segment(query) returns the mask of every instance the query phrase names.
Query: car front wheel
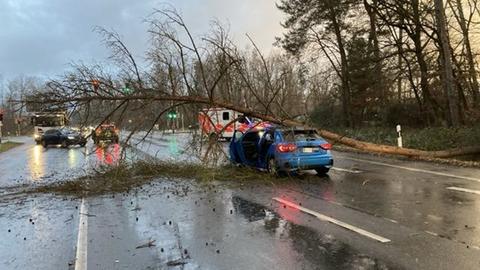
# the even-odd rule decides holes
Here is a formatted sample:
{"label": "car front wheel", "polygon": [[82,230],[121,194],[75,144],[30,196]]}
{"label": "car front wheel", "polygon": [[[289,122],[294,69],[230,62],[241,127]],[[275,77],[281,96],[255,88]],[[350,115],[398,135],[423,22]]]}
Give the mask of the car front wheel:
{"label": "car front wheel", "polygon": [[321,167],[323,168],[316,169],[317,175],[323,176],[327,174],[328,173],[330,169],[325,167]]}
{"label": "car front wheel", "polygon": [[68,147],[68,143],[65,139],[63,142],[62,140],[61,147],[63,148],[67,148]]}
{"label": "car front wheel", "polygon": [[42,146],[45,148],[47,148],[47,143],[45,141],[41,141]]}

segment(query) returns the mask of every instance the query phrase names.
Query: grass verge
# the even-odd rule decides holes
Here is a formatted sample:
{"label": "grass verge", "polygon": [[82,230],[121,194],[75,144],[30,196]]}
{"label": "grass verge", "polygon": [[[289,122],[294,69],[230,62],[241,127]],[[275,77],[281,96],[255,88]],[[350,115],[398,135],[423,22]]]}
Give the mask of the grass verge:
{"label": "grass verge", "polygon": [[5,152],[15,147],[22,145],[24,143],[14,142],[4,142],[6,143],[1,143],[0,146],[0,153]]}
{"label": "grass verge", "polygon": [[[403,128],[402,133],[404,147],[429,151],[443,150],[455,148],[459,147],[478,146],[480,139],[480,125],[476,125],[469,127],[452,128],[438,127],[434,127],[421,129]],[[369,142],[397,146],[397,135],[395,127],[388,128],[382,127],[366,127],[368,128],[344,129],[335,129],[334,131],[352,138]]]}

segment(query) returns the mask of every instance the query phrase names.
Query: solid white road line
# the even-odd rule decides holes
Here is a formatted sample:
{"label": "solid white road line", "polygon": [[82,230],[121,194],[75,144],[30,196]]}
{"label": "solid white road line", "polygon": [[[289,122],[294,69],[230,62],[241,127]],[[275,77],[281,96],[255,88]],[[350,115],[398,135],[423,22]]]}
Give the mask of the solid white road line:
{"label": "solid white road line", "polygon": [[480,195],[480,191],[478,190],[473,190],[464,188],[452,187],[447,187],[448,190],[452,190],[462,192],[470,193]]}
{"label": "solid white road line", "polygon": [[332,167],[331,169],[337,171],[346,172],[356,174],[362,173],[362,171],[358,170],[353,170],[341,168],[336,167]]}
{"label": "solid white road line", "polygon": [[323,221],[326,221],[334,224],[349,230],[382,243],[387,243],[391,241],[391,240],[375,234],[354,226],[327,216],[293,203],[277,197],[271,199],[285,205],[299,210],[310,215],[314,216]]}
{"label": "solid white road line", "polygon": [[75,263],[75,270],[87,270],[87,249],[88,241],[87,237],[88,223],[88,210],[86,206],[85,199],[82,199],[81,205],[79,213],[79,224],[77,240],[76,258]]}
{"label": "solid white road line", "polygon": [[346,157],[343,159],[347,159],[376,165],[384,166],[401,169],[416,172],[426,173],[435,175],[461,179],[478,182],[480,182],[480,178],[466,177],[452,174],[444,173],[433,171],[421,169],[402,166],[379,162],[368,160],[359,159],[355,158]]}

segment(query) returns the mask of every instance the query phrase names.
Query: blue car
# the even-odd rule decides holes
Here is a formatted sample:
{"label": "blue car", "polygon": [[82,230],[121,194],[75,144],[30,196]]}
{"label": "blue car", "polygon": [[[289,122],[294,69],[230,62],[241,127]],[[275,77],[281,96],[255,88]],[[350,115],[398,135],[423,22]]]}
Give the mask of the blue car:
{"label": "blue car", "polygon": [[315,170],[318,174],[322,175],[326,174],[333,165],[333,159],[331,152],[332,145],[319,136],[316,130],[310,129],[293,128],[279,127],[271,125],[262,125],[249,129],[244,132],[237,130],[234,135],[229,147],[231,163],[244,165],[266,170],[272,174],[277,175],[281,173],[287,173],[296,172],[302,170]]}

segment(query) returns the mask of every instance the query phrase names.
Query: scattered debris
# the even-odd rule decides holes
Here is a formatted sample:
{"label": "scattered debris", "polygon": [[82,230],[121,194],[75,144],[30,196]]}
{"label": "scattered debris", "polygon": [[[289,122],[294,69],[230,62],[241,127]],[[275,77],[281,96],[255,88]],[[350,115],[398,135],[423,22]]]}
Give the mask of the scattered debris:
{"label": "scattered debris", "polygon": [[[155,240],[149,240],[148,242],[142,245],[137,246],[136,249],[147,248],[153,247],[157,245],[153,244],[157,241]],[[162,249],[163,251],[163,248]]]}
{"label": "scattered debris", "polygon": [[188,263],[183,260],[183,259],[180,259],[176,260],[167,262],[167,266],[178,266],[187,264]]}

